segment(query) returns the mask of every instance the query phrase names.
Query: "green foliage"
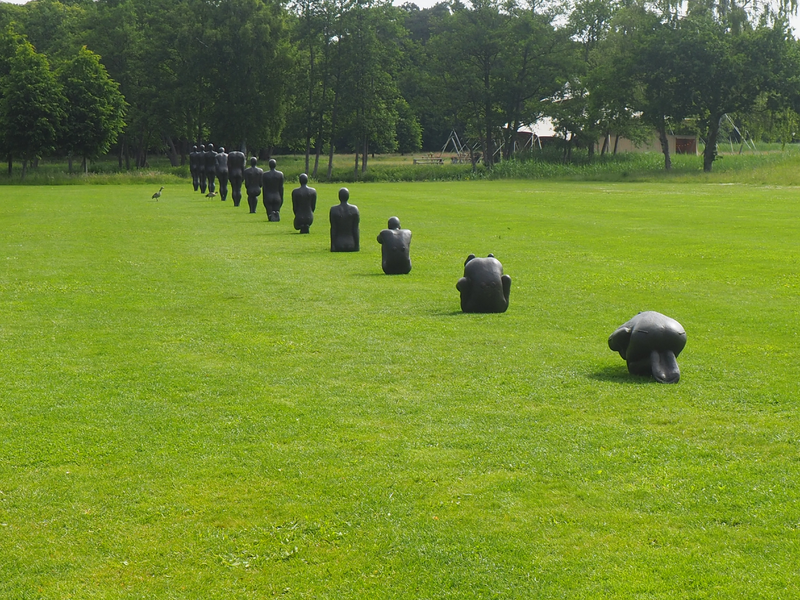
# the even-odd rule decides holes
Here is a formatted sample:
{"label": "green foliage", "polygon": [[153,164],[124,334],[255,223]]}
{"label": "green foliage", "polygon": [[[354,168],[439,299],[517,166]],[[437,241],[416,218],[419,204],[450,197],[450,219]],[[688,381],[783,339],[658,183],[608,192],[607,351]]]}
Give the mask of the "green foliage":
{"label": "green foliage", "polygon": [[513,156],[518,130],[548,116],[566,141],[565,160],[573,160],[572,149],[584,149],[592,157],[600,140],[619,135],[633,140],[650,139],[654,128],[664,143],[668,130],[681,129],[685,117],[707,140],[704,167],[709,171],[715,155],[720,120],[726,113],[737,120],[775,124],[757,129],[771,140],[789,140],[792,114],[800,110],[800,48],[788,31],[787,16],[797,9],[795,2],[742,4],[733,2],[647,3],[587,0],[571,3],[487,0],[441,3],[426,9],[379,0],[38,0],[21,7],[0,6],[0,27],[13,23],[57,69],[71,61],[82,44],[97,54],[127,103],[126,126],[114,147],[120,164],[148,169],[154,154],[168,157],[173,168],[182,165],[192,144],[210,142],[230,148],[249,147],[250,153],[305,152],[305,168],[317,177],[324,152],[331,171],[336,151],[359,154],[353,170],[365,173],[373,153],[441,149],[453,129],[490,165]]}
{"label": "green foliage", "polygon": [[[0,187],[0,534],[0,595],[4,598],[202,598],[206,600],[282,598],[651,598],[770,599],[795,596],[800,588],[797,491],[800,486],[797,311],[800,222],[798,187],[512,181],[349,186],[362,215],[362,251],[329,253],[325,211],[335,202],[338,185],[318,184],[317,220],[307,236],[295,234],[288,214],[279,224],[193,192],[188,181],[149,186]],[[659,310],[681,321],[688,333],[680,384],[669,387],[631,376],[605,340],[615,327],[645,308]],[[510,309],[503,315],[462,315],[455,284],[469,253],[497,255],[512,280]],[[384,277],[375,236],[395,214],[413,231],[411,274]],[[160,202],[149,197],[165,185]]]}
{"label": "green foliage", "polygon": [[125,102],[119,91],[117,83],[111,80],[98,55],[84,47],[60,69],[58,75],[66,102],[61,145],[69,154],[73,153],[86,159],[106,154],[124,127]]}
{"label": "green foliage", "polygon": [[17,44],[15,54],[8,60],[9,72],[0,82],[0,138],[7,153],[21,157],[27,162],[55,149],[60,125],[64,115],[64,98],[55,76],[51,71],[46,57],[37,53],[29,42],[23,40]]}
{"label": "green foliage", "polygon": [[[194,43],[189,46],[203,54],[205,67],[203,75],[208,78],[208,92],[205,104],[209,128],[209,139],[232,148],[239,148],[243,144],[255,149],[279,145],[286,116],[286,100],[291,83],[291,60],[285,11],[278,2],[258,0],[233,0],[205,10],[205,22],[213,27],[205,26],[201,39],[206,45]],[[236,65],[232,69],[225,65]]]}
{"label": "green foliage", "polygon": [[396,126],[398,151],[402,153],[410,153],[420,150],[422,145],[422,129],[417,118],[413,113],[408,103],[403,98],[398,98],[395,105],[395,109],[398,116],[397,127]]}
{"label": "green foliage", "polygon": [[80,47],[87,42],[87,26],[94,13],[93,3],[84,1],[37,0],[28,4],[20,15],[21,31],[33,45],[38,52],[47,56],[51,63],[55,64],[62,59],[67,60],[73,57]]}

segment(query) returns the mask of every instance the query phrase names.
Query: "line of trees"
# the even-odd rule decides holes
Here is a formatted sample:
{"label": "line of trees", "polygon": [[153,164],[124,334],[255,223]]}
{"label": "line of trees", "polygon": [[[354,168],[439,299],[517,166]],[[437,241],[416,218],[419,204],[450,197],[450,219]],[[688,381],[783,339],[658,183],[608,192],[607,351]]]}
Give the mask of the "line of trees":
{"label": "line of trees", "polygon": [[121,167],[144,167],[151,152],[166,152],[174,166],[184,163],[193,143],[209,140],[224,147],[267,153],[279,148],[306,153],[306,171],[318,178],[337,150],[355,153],[354,171],[365,171],[374,152],[438,150],[453,129],[478,143],[485,163],[510,158],[517,130],[548,115],[566,141],[565,156],[575,147],[610,153],[612,135],[641,140],[657,131],[662,141],[666,168],[670,168],[668,130],[694,126],[705,139],[704,169],[712,169],[721,122],[728,115],[761,137],[786,141],[794,136],[800,107],[800,47],[789,31],[787,16],[796,9],[795,0],[781,0],[782,4],[707,0],[576,0],[568,7],[555,0],[450,0],[422,10],[412,3],[397,7],[384,0],[222,0],[34,0],[23,6],[0,4],[0,147],[9,159],[21,159],[24,170],[39,157],[55,153],[87,160],[114,149]]}

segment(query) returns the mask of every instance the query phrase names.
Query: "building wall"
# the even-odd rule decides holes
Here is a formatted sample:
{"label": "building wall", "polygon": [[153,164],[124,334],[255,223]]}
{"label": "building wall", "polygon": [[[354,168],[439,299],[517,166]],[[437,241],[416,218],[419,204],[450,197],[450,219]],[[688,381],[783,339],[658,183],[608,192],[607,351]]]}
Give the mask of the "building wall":
{"label": "building wall", "polygon": [[[651,138],[637,146],[634,142],[626,138],[620,138],[617,144],[617,152],[656,152],[661,153],[662,149],[658,134],[654,134]],[[679,136],[668,134],[668,138],[670,154],[677,154],[676,146],[680,146],[685,151],[681,153],[691,153],[698,154],[699,145],[697,136]],[[610,140],[609,152],[613,152],[615,139],[612,133]],[[598,151],[602,148],[604,140],[601,138],[597,144]]]}

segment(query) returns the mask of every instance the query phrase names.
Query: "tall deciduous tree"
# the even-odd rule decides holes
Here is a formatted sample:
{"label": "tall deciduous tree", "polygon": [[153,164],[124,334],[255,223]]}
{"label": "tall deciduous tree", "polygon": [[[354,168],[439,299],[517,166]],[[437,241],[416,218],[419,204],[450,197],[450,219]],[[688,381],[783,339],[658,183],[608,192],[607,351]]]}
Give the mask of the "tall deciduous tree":
{"label": "tall deciduous tree", "polygon": [[692,111],[704,129],[706,141],[703,157],[703,171],[711,171],[717,152],[717,142],[721,121],[726,113],[747,112],[753,107],[762,93],[778,86],[781,70],[776,67],[789,50],[785,22],[779,19],[770,27],[763,20],[753,29],[742,9],[734,10],[720,16],[701,6],[687,15],[680,23],[682,68],[687,70],[688,85],[691,90]]}
{"label": "tall deciduous tree", "polygon": [[54,66],[58,61],[73,56],[77,49],[87,42],[87,24],[94,12],[93,2],[89,0],[38,0],[27,4],[21,20],[22,31],[39,53],[45,54]]}
{"label": "tall deciduous tree", "polygon": [[353,0],[342,14],[339,61],[341,83],[345,84],[339,89],[342,131],[356,155],[355,172],[359,171],[357,157],[361,156],[361,172],[367,171],[369,153],[376,148],[386,151],[393,151],[396,147],[396,128],[397,122],[396,103],[399,93],[395,80],[400,41],[404,33],[399,11],[385,0]]}
{"label": "tall deciduous tree", "polygon": [[83,157],[84,172],[88,169],[88,159],[107,153],[111,145],[115,143],[124,126],[125,103],[118,86],[109,76],[98,55],[83,46],[74,57],[60,68],[58,74],[65,100],[65,117],[61,133],[61,145],[70,155],[74,154]]}
{"label": "tall deciduous tree", "polygon": [[635,140],[637,132],[634,116],[638,115],[643,125],[658,134],[664,158],[665,170],[671,169],[671,157],[667,133],[670,123],[679,123],[689,114],[691,96],[689,71],[691,66],[684,61],[678,18],[655,13],[638,4],[622,8],[614,17],[608,36],[597,49],[597,65],[591,77],[599,93],[613,99],[612,104],[621,114],[624,110],[632,118],[628,122]]}
{"label": "tall deciduous tree", "polygon": [[276,0],[227,0],[208,7],[208,22],[203,36],[206,47],[199,45],[209,67],[210,86],[207,109],[211,139],[237,147],[244,143],[256,149],[278,145],[286,117],[286,101],[292,64],[286,11]]}
{"label": "tall deciduous tree", "polygon": [[443,96],[439,101],[450,102],[457,114],[467,123],[467,133],[479,139],[482,147],[484,163],[492,165],[496,144],[495,134],[504,123],[496,91],[504,85],[503,74],[504,61],[513,50],[510,14],[501,11],[500,3],[496,0],[472,0],[471,9],[459,3],[452,4],[453,13],[450,18],[443,21],[439,30],[431,41],[430,46],[436,61],[436,69]]}
{"label": "tall deciduous tree", "polygon": [[17,46],[14,55],[8,61],[8,73],[0,83],[0,136],[7,153],[23,158],[22,179],[25,176],[29,162],[55,149],[60,125],[64,115],[62,107],[64,102],[60,87],[46,57],[37,53],[28,40],[21,40]]}

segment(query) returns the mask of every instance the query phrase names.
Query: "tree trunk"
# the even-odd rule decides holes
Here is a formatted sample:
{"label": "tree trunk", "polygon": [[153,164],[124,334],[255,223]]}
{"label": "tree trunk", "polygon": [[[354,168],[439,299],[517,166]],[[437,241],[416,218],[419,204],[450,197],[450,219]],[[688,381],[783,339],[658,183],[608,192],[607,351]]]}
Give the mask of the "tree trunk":
{"label": "tree trunk", "polygon": [[716,118],[712,116],[709,122],[706,144],[703,154],[703,168],[704,172],[712,172],[712,167],[717,155],[717,138],[718,138],[720,118]]}
{"label": "tree trunk", "polygon": [[334,150],[335,148],[334,143],[337,123],[338,111],[338,91],[334,93],[334,101],[331,120],[330,142],[327,173],[327,180],[330,181],[332,177]]}
{"label": "tree trunk", "polygon": [[618,145],[620,137],[619,133],[615,135],[615,140],[614,145],[613,154],[616,155],[618,150]]}
{"label": "tree trunk", "polygon": [[314,68],[315,64],[314,55],[314,50],[313,45],[309,44],[309,51],[310,55],[309,76],[308,101],[307,109],[306,132],[305,171],[306,175],[309,170],[310,163],[311,141],[311,132],[313,113],[313,90]]}
{"label": "tree trunk", "polygon": [[12,175],[13,163],[13,159],[11,154],[9,153],[7,157],[8,171],[8,175],[10,176]]}
{"label": "tree trunk", "polygon": [[363,173],[367,171],[368,163],[369,144],[367,135],[365,136],[362,154],[362,166],[361,171]]}
{"label": "tree trunk", "polygon": [[28,160],[23,158],[22,165],[21,180],[24,180],[27,172],[27,168]]}
{"label": "tree trunk", "polygon": [[171,136],[166,136],[169,148],[168,157],[170,161],[171,166],[175,167],[179,166],[178,151]]}
{"label": "tree trunk", "polygon": [[571,161],[572,141],[574,136],[570,131],[569,137],[565,141],[565,146],[563,154],[563,163],[567,163]]}
{"label": "tree trunk", "polygon": [[139,146],[136,152],[136,160],[135,160],[137,169],[144,168],[146,161],[146,147],[145,143],[147,138],[147,134],[143,130]]}
{"label": "tree trunk", "polygon": [[485,148],[484,163],[487,167],[491,167],[494,161],[493,150],[491,127],[491,102],[489,69],[484,68],[484,117],[485,139]]}
{"label": "tree trunk", "polygon": [[354,178],[358,181],[358,176],[359,156],[359,151],[357,148],[355,152],[354,174]]}
{"label": "tree trunk", "polygon": [[659,138],[663,155],[664,153],[664,167],[667,171],[671,170],[671,159],[669,146],[669,142],[666,131],[666,123],[663,122],[659,125],[658,130]]}
{"label": "tree trunk", "polygon": [[[319,160],[321,155],[324,137],[324,117],[328,86],[328,70],[326,67],[323,71],[322,93],[320,106],[316,140],[316,153],[313,173],[313,177],[317,179]],[[328,47],[330,46],[326,44],[325,59],[326,66],[328,62]],[[333,144],[331,139],[331,145]]]}

